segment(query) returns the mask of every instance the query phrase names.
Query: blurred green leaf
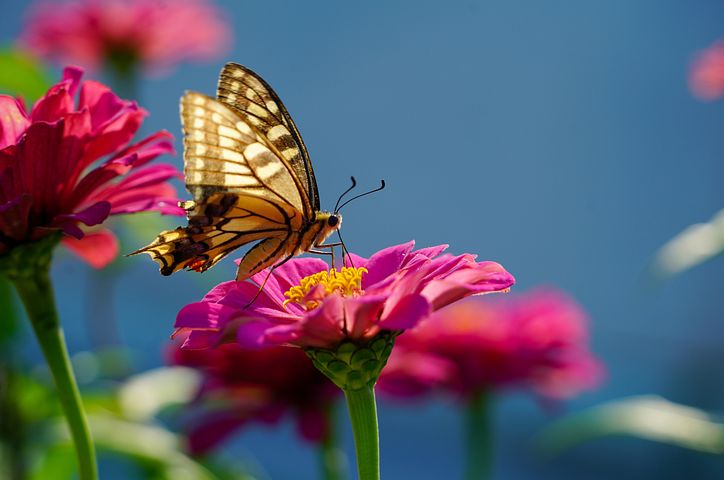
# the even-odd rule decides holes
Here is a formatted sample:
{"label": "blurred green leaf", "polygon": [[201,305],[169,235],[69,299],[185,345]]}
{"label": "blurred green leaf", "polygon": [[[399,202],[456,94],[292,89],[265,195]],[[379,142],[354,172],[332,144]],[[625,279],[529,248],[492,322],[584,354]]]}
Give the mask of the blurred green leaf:
{"label": "blurred green leaf", "polygon": [[661,247],[656,255],[653,268],[657,277],[664,278],[679,274],[719,255],[724,252],[724,210],[720,210],[709,222],[691,225],[685,229]]}
{"label": "blurred green leaf", "polygon": [[40,457],[38,462],[31,472],[29,480],[39,480],[56,479],[60,480],[71,479],[76,470],[76,457],[72,445],[66,443],[53,445],[45,449]]}
{"label": "blurred green leaf", "polygon": [[[166,480],[215,480],[218,478],[202,465],[182,453],[180,437],[160,426],[129,421],[109,415],[101,414],[89,414],[88,418],[95,445],[99,451],[122,456],[131,460],[148,473],[147,478],[156,478]],[[65,422],[59,419],[54,428],[57,444],[61,445],[70,440]],[[60,479],[71,478],[71,476],[51,476],[34,478],[55,478]],[[43,465],[54,462],[54,457],[43,461]],[[74,456],[69,454],[73,461]]]}
{"label": "blurred green leaf", "polygon": [[12,339],[18,327],[19,317],[15,295],[12,284],[6,279],[4,275],[0,275],[0,345]]}
{"label": "blurred green leaf", "polygon": [[32,102],[45,94],[51,84],[47,74],[42,64],[27,54],[19,50],[12,47],[0,49],[0,91],[17,96],[22,96],[27,102]]}
{"label": "blurred green leaf", "polygon": [[582,412],[571,415],[555,423],[541,434],[536,442],[543,453],[550,455],[556,455],[575,446],[601,437],[618,435],[631,436],[713,454],[724,454],[724,424],[715,421],[711,415],[701,410],[674,403],[657,396],[637,396],[604,404]]}

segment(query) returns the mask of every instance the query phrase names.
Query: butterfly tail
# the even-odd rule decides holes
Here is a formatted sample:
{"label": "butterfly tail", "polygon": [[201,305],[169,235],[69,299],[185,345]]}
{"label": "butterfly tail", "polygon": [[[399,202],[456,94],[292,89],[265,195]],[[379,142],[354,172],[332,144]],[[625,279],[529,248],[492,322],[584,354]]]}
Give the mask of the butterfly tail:
{"label": "butterfly tail", "polygon": [[185,268],[203,272],[217,262],[218,258],[211,258],[208,254],[210,247],[208,242],[195,238],[203,235],[196,226],[189,226],[161,232],[153,242],[145,247],[133,252],[128,255],[134,255],[144,253],[149,255],[160,267],[160,274],[167,276]]}

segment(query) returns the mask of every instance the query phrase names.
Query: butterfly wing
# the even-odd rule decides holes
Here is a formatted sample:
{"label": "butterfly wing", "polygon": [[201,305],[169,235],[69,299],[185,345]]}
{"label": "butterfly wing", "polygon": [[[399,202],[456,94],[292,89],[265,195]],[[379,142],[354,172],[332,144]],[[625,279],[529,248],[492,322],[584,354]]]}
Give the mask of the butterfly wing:
{"label": "butterfly wing", "polygon": [[212,266],[235,248],[256,240],[264,240],[265,248],[254,248],[246,254],[254,257],[244,264],[245,271],[239,271],[239,278],[246,278],[259,269],[271,264],[295,248],[290,240],[312,217],[308,216],[309,202],[304,186],[296,176],[296,171],[278,154],[265,136],[245,121],[234,111],[219,101],[195,92],[188,92],[181,100],[181,115],[185,133],[184,148],[186,185],[196,201],[188,208],[189,226],[161,233],[153,243],[133,253],[148,253],[161,267],[161,273],[167,275],[184,268],[202,271]]}
{"label": "butterfly wing", "polygon": [[303,185],[309,204],[305,214],[310,217],[320,209],[318,190],[311,163],[306,147],[297,128],[279,97],[265,81],[250,69],[235,63],[227,63],[220,74],[217,92],[218,99],[237,113],[241,119],[259,131],[271,143],[270,148],[287,161]]}

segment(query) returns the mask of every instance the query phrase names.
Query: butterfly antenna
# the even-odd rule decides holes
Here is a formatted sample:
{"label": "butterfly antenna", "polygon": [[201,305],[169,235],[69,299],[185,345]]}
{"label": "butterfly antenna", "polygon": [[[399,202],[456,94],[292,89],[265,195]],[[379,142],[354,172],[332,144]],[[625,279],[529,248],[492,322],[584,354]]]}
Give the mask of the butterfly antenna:
{"label": "butterfly antenna", "polygon": [[355,188],[357,183],[355,178],[353,177],[355,176],[351,176],[352,185],[340,195],[336,203],[335,207],[334,212],[337,212],[339,204],[343,197],[353,189]]}
{"label": "butterfly antenna", "polygon": [[337,208],[335,208],[335,212],[339,212],[343,207],[352,201],[367,195],[380,191],[384,189],[386,185],[384,180],[381,180],[381,183],[380,187],[355,196],[350,199],[349,199]]}

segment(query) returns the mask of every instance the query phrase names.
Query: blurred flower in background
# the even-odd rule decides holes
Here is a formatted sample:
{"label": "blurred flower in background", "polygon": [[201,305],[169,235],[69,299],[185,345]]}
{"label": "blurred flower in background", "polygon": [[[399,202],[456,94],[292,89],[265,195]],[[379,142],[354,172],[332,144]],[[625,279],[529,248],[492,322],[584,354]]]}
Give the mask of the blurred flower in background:
{"label": "blurred flower in background", "polygon": [[207,453],[239,429],[252,422],[276,423],[289,414],[295,419],[299,434],[306,440],[318,444],[324,442],[331,433],[330,412],[340,393],[339,389],[313,366],[312,362],[300,348],[270,347],[258,349],[245,349],[236,344],[224,344],[214,349],[196,350],[173,348],[170,363],[195,368],[202,374],[202,382],[195,400],[190,404],[187,431],[190,451],[197,456]]}
{"label": "blurred flower in background", "polygon": [[66,63],[76,63],[88,68],[97,69],[107,66],[117,74],[128,75],[139,69],[159,73],[166,72],[182,61],[211,59],[219,55],[229,46],[231,36],[230,29],[215,5],[204,0],[178,0],[172,1],[136,0],[104,0],[53,1],[47,0],[35,3],[30,9],[25,28],[20,41],[21,45],[40,57]]}
{"label": "blurred flower in background", "polygon": [[597,385],[602,378],[603,368],[588,349],[587,316],[577,304],[562,292],[546,289],[502,299],[489,300],[471,299],[440,311],[414,329],[406,332],[398,338],[395,350],[381,376],[378,387],[381,392],[405,398],[438,393],[448,393],[466,401],[478,394],[493,392],[509,387],[528,388],[545,397],[554,398],[565,398]]}
{"label": "blurred flower in background", "polygon": [[539,290],[534,292],[494,301],[469,299],[437,312],[413,329],[402,334],[378,382],[378,391],[403,400],[421,398],[433,394],[448,394],[459,400],[464,416],[467,448],[465,474],[466,479],[490,478],[493,454],[492,401],[503,389],[514,387],[529,389],[547,398],[558,399],[570,396],[599,384],[604,369],[587,349],[587,317],[581,308],[563,293],[552,290]]}
{"label": "blurred flower in background", "polygon": [[702,100],[709,101],[719,99],[724,93],[724,41],[719,40],[706,49],[698,53],[690,66],[689,84],[692,91],[696,96]]}
{"label": "blurred flower in background", "polygon": [[[159,131],[136,143],[130,144],[147,113],[134,102],[119,99],[108,87],[94,81],[81,82],[82,70],[75,68],[65,68],[61,82],[53,86],[28,112],[20,99],[0,94],[0,257],[12,250],[14,246],[37,240],[59,230],[66,234],[62,242],[71,250],[95,267],[101,267],[114,259],[118,252],[118,242],[111,232],[98,226],[112,215],[154,210],[166,214],[184,214],[178,206],[175,189],[166,181],[181,176],[176,168],[168,164],[146,165],[161,154],[173,153],[172,136],[168,132]],[[78,105],[73,99],[79,90]]]}

